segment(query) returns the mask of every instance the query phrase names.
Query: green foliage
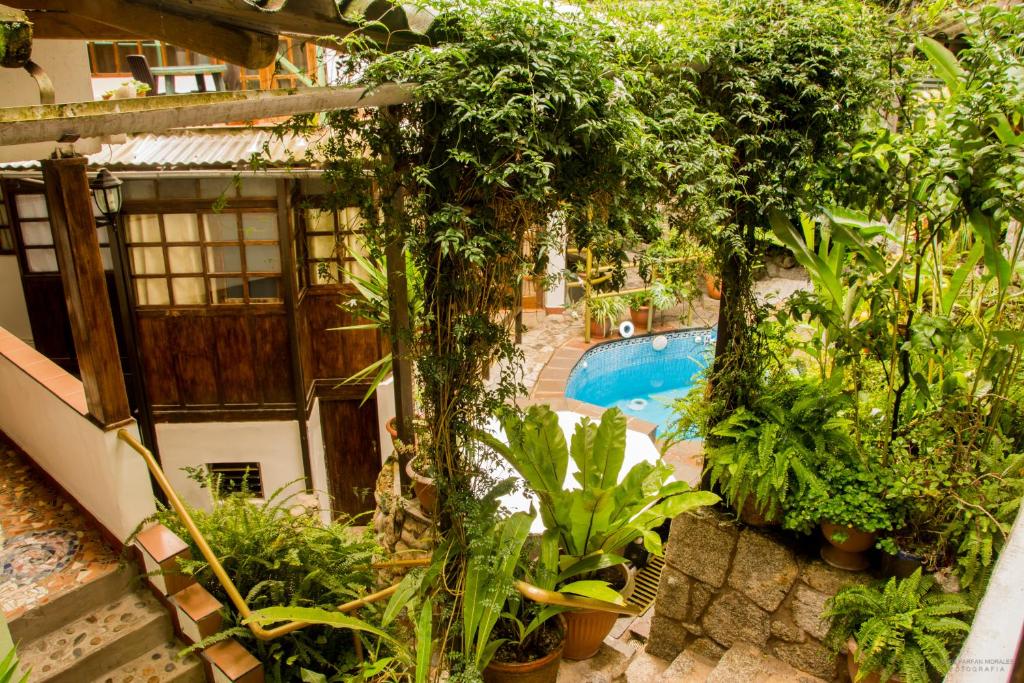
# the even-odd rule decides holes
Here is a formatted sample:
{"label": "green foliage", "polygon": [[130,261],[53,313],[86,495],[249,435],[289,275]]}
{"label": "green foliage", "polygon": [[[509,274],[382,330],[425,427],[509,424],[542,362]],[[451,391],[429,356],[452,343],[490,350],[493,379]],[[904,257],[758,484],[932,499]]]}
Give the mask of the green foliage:
{"label": "green foliage", "polygon": [[850,526],[865,532],[875,532],[888,531],[899,525],[899,501],[893,501],[888,495],[892,480],[885,470],[871,464],[836,460],[831,462],[820,471],[821,487],[803,489],[787,503],[784,527],[809,533],[820,521],[828,521],[840,526]]}
{"label": "green foliage", "polygon": [[[617,553],[628,543],[640,537],[650,552],[661,555],[661,541],[654,529],[664,521],[690,510],[717,502],[718,497],[708,492],[691,491],[685,482],[668,482],[673,469],[661,460],[654,464],[640,461],[621,477],[627,430],[625,417],[619,409],[607,409],[598,425],[585,418],[578,423],[569,445],[559,425],[557,414],[546,406],[531,406],[523,417],[510,413],[501,420],[508,445],[484,432],[477,437],[503,457],[523,478],[539,502],[539,511],[546,529],[545,536],[557,539],[560,552],[558,582],[626,562]],[[564,488],[570,457],[577,470],[573,475],[579,488]],[[577,586],[575,592],[600,599],[611,597],[605,592],[593,593],[588,586]]]}
{"label": "green foliage", "polygon": [[[318,608],[327,610],[371,592],[373,577],[368,567],[377,549],[373,540],[354,531],[350,520],[337,520],[326,526],[309,513],[293,514],[296,502],[279,488],[264,502],[250,500],[248,491],[221,497],[215,482],[206,478],[205,483],[212,496],[212,509],[188,508],[189,513],[249,605],[254,610],[283,607],[296,608]],[[333,677],[349,671],[356,664],[351,632],[326,628],[307,628],[272,641],[259,641],[246,629],[235,628],[243,624],[237,612],[227,609],[224,629],[239,638],[264,663],[269,680],[294,681],[304,669]],[[179,562],[183,572],[192,576],[226,606],[232,603],[173,510],[161,507],[153,518],[190,543],[193,559]]]}
{"label": "green foliage", "polygon": [[4,656],[0,663],[0,683],[28,683],[31,670],[19,676],[19,663],[17,654],[15,648],[12,647]]}
{"label": "green foliage", "polygon": [[873,672],[878,672],[880,680],[887,680],[894,674],[899,674],[906,683],[929,683],[934,679],[932,673],[940,677],[945,675],[950,665],[950,651],[955,652],[969,630],[969,625],[957,615],[967,617],[974,609],[961,595],[941,593],[933,589],[934,580],[919,569],[908,579],[892,578],[881,587],[853,586],[844,589],[828,601],[823,617],[831,621],[827,643],[838,651],[851,636],[858,646],[858,683]]}
{"label": "green foliage", "polygon": [[626,299],[621,296],[605,296],[607,297],[592,298],[589,303],[592,319],[603,326],[611,325],[614,326],[619,322],[628,310]]}

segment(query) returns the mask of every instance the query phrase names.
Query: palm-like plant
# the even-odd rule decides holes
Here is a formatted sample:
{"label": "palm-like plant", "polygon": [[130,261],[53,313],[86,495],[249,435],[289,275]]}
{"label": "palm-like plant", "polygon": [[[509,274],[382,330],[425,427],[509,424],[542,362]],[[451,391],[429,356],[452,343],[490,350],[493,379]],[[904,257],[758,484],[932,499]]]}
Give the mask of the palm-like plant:
{"label": "palm-like plant", "polygon": [[[620,409],[607,409],[598,425],[587,418],[578,423],[569,445],[559,424],[557,414],[546,405],[530,406],[523,417],[510,413],[502,421],[508,445],[488,433],[479,433],[479,439],[502,456],[524,479],[538,499],[540,514],[546,529],[541,543],[557,544],[559,549],[559,582],[627,562],[617,553],[628,543],[640,537],[649,551],[661,555],[661,539],[655,530],[666,519],[696,508],[717,503],[719,497],[707,491],[691,491],[687,482],[668,482],[673,469],[663,461],[638,463],[620,478],[625,456],[627,421]],[[618,596],[605,590],[592,591],[596,582],[584,580],[561,586],[561,590],[615,602]],[[578,470],[574,475],[578,488],[566,488],[566,479],[570,455]]]}
{"label": "palm-like plant", "polygon": [[969,624],[956,616],[969,614],[974,609],[960,594],[948,594],[933,590],[934,579],[918,570],[906,579],[891,578],[883,587],[853,586],[844,589],[828,601],[824,617],[832,621],[826,642],[837,651],[851,637],[856,641],[858,672],[855,681],[860,681],[873,672],[879,672],[879,680],[886,681],[897,672],[907,683],[929,683],[932,679],[930,670],[942,677],[949,670],[952,650],[958,647],[969,630]]}
{"label": "palm-like plant", "polygon": [[[360,298],[352,300],[340,308],[369,321],[365,323],[349,325],[331,329],[335,331],[378,330],[386,334],[391,334],[390,307],[386,266],[382,259],[366,256],[366,245],[362,243],[360,248],[352,251],[351,255],[365,274],[349,274],[349,280],[360,294]],[[373,395],[377,388],[392,372],[393,353],[389,353],[344,380],[345,384],[371,381],[362,403]],[[405,265],[405,275],[408,289],[409,319],[413,325],[422,317],[423,305],[423,286],[422,277],[407,254]]]}

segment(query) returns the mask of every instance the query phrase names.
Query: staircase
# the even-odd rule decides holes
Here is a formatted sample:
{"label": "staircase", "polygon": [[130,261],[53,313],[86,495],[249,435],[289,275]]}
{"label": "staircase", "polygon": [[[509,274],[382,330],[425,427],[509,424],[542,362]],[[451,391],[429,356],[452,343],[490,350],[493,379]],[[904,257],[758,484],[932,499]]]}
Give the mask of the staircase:
{"label": "staircase", "polygon": [[29,680],[35,683],[203,683],[206,679],[202,663],[193,655],[179,660],[176,655],[184,646],[174,639],[170,613],[148,590],[140,588],[135,573],[126,567],[52,598],[50,602],[36,606],[10,622],[10,630],[20,657],[22,670],[30,671]]}
{"label": "staircase", "polygon": [[736,643],[717,661],[695,651],[691,648],[686,649],[671,663],[640,650],[629,662],[625,669],[613,679],[617,683],[826,683],[822,679],[800,671],[746,643]]}

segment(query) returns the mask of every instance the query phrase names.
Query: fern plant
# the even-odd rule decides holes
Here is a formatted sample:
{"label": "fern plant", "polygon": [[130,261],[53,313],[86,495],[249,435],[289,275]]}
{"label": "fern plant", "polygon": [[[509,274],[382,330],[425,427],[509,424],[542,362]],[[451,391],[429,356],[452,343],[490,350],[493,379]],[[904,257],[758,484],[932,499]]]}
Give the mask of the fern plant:
{"label": "fern plant", "polygon": [[855,683],[863,680],[874,671],[882,682],[897,673],[908,683],[929,683],[947,672],[952,658],[969,630],[969,623],[959,617],[971,614],[973,608],[962,595],[934,591],[934,580],[919,569],[906,579],[893,578],[883,585],[871,586],[852,586],[844,589],[828,601],[823,617],[831,621],[826,643],[837,651],[852,637],[857,646],[858,671]]}
{"label": "fern plant", "polygon": [[814,379],[794,378],[781,374],[766,384],[767,390],[747,408],[740,407],[713,428],[705,448],[707,474],[712,485],[721,490],[728,502],[739,511],[751,496],[758,511],[768,519],[779,519],[788,499],[798,492],[809,488],[820,491],[825,489],[816,473],[834,459],[848,456],[854,449],[849,421],[840,415],[848,400],[843,394]]}

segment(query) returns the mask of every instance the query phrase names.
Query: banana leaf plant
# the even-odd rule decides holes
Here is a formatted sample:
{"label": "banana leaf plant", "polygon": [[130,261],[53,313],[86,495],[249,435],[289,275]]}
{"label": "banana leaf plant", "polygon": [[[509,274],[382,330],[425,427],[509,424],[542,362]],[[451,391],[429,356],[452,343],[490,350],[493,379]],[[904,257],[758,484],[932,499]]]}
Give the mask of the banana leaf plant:
{"label": "banana leaf plant", "polygon": [[[369,322],[343,326],[329,329],[336,331],[378,330],[387,335],[392,334],[386,265],[383,259],[365,255],[368,250],[366,244],[362,243],[359,249],[352,250],[350,254],[364,274],[352,273],[348,275],[349,281],[361,296],[339,307]],[[358,383],[369,381],[369,387],[362,401],[363,404],[372,396],[378,387],[392,372],[392,354],[389,353],[345,379],[344,384]],[[413,326],[422,318],[423,306],[423,290],[422,277],[407,254],[405,266],[405,274],[408,290],[409,318]]]}
{"label": "banana leaf plant", "polygon": [[[625,457],[627,422],[622,412],[616,408],[606,411],[597,425],[586,417],[577,425],[569,445],[559,424],[557,414],[547,406],[530,406],[522,417],[511,412],[500,419],[508,444],[488,433],[478,432],[479,440],[504,458],[522,477],[538,501],[540,514],[546,530],[541,541],[543,550],[557,545],[559,558],[556,582],[560,591],[622,604],[622,598],[604,582],[591,579],[598,570],[627,562],[619,553],[626,545],[641,537],[648,552],[662,555],[661,539],[655,529],[667,519],[697,508],[718,502],[718,495],[704,491],[692,491],[686,482],[669,482],[673,469],[663,461],[638,463],[622,476]],[[578,470],[574,473],[575,486],[569,488],[566,481],[570,457]]]}

